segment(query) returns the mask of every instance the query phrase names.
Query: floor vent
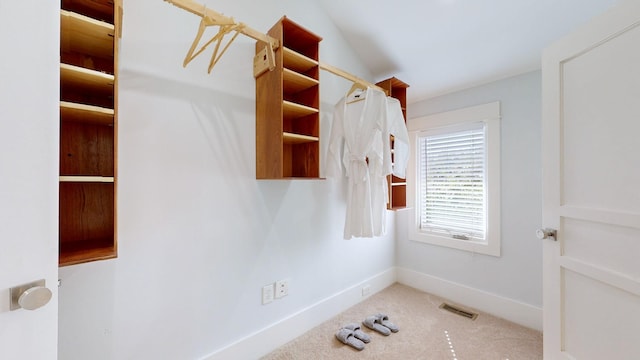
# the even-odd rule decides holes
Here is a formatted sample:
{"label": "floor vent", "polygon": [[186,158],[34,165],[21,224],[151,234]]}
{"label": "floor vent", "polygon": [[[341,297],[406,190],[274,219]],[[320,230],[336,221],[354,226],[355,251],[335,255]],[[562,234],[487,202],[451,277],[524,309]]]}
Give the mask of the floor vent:
{"label": "floor vent", "polygon": [[443,303],[438,307],[440,308],[450,312],[461,316],[469,319],[474,320],[478,317],[478,314],[466,311],[459,308],[449,304]]}

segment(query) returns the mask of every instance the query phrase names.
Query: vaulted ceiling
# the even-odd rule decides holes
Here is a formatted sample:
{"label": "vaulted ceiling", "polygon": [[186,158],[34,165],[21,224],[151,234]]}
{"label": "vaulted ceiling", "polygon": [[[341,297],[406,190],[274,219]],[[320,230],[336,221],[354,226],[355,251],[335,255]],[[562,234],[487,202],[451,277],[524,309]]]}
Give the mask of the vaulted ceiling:
{"label": "vaulted ceiling", "polygon": [[394,76],[411,85],[408,94],[409,103],[541,68],[541,55],[544,48],[595,16],[606,11],[621,0],[318,0],[326,10],[349,43],[377,80]]}

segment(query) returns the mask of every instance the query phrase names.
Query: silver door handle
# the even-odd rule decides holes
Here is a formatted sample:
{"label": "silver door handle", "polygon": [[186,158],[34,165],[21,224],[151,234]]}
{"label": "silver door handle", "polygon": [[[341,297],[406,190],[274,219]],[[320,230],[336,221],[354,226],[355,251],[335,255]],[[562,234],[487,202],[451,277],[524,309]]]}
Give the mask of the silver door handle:
{"label": "silver door handle", "polygon": [[557,231],[554,229],[546,228],[544,229],[540,229],[536,230],[536,237],[541,240],[544,239],[551,239],[555,241],[557,241]]}
{"label": "silver door handle", "polygon": [[52,297],[52,291],[46,287],[45,279],[40,280],[14,287],[10,289],[10,310],[12,311],[22,308],[28,310],[35,310],[47,304]]}

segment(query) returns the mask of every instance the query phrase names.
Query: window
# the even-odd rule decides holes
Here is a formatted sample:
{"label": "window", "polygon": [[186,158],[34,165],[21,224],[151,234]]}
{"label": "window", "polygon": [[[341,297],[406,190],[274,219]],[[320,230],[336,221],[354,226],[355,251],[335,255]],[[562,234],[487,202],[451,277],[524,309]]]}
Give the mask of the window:
{"label": "window", "polygon": [[485,128],[483,123],[471,123],[455,128],[446,128],[422,133],[418,135],[419,173],[418,180],[420,212],[420,231],[466,240],[470,239],[484,241],[486,232],[485,213],[485,149]]}
{"label": "window", "polygon": [[414,119],[409,122],[412,144],[412,154],[411,169],[407,178],[409,188],[408,201],[413,214],[411,218],[409,236],[413,240],[496,256],[500,256],[500,123],[499,102]]}

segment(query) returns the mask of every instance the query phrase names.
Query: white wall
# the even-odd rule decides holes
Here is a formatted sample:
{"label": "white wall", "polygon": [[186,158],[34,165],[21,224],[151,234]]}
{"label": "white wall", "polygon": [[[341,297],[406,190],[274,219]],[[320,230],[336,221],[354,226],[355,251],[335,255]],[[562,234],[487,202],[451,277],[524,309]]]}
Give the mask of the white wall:
{"label": "white wall", "polygon": [[419,117],[500,100],[502,117],[501,124],[501,189],[501,257],[496,257],[420,243],[408,240],[408,211],[398,212],[396,225],[397,237],[397,266],[442,280],[458,284],[538,308],[542,308],[542,245],[535,235],[535,230],[541,226],[541,145],[540,141],[541,111],[541,73],[537,71],[408,105],[408,122]]}
{"label": "white wall", "polygon": [[[119,255],[118,259],[60,268],[60,359],[200,359],[345,289],[394,266],[394,218],[391,212],[388,220],[389,235],[383,238],[342,240],[342,232],[345,210],[345,182],[329,180],[255,181],[255,85],[251,70],[255,41],[240,35],[209,76],[206,70],[212,49],[185,68],[181,64],[197,29],[200,18],[160,0],[125,0],[123,33],[120,56],[118,190],[118,233]],[[323,37],[320,53],[321,60],[365,78],[370,78],[349,48],[317,4],[292,0],[219,0],[206,2],[212,8],[265,33],[283,14]],[[326,72],[321,73],[321,135],[324,156],[333,106],[351,84]],[[261,286],[285,278],[291,279],[289,296],[261,306]],[[319,319],[311,318],[306,323],[312,327]]]}

